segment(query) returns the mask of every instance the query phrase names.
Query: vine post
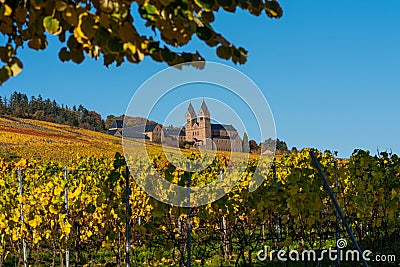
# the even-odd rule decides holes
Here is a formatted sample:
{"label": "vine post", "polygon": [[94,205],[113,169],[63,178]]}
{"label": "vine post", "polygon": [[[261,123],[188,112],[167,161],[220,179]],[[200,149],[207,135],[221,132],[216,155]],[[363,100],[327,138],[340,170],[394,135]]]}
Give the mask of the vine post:
{"label": "vine post", "polygon": [[126,166],[126,213],[127,214],[126,221],[126,267],[130,267],[130,220],[131,215],[130,198],[130,171],[128,166]]}
{"label": "vine post", "polygon": [[188,173],[188,183],[187,187],[188,197],[188,205],[187,224],[187,259],[188,257],[187,263],[187,267],[191,267],[192,266],[191,243],[191,225],[190,221],[191,213],[191,201],[190,197],[191,189],[191,177],[190,168],[190,164],[188,161],[187,165]]}
{"label": "vine post", "polygon": [[[222,221],[223,235],[224,253],[224,259],[226,260],[228,256],[228,248],[227,231],[227,225],[225,216],[222,216]],[[223,181],[224,179],[223,170],[220,166],[220,180]]]}
{"label": "vine post", "polygon": [[[18,177],[19,185],[19,191],[21,198],[23,195],[23,184],[21,167],[18,167],[17,173]],[[23,257],[24,267],[26,267],[28,266],[27,257],[27,253],[25,236],[24,236],[22,241],[23,245]],[[22,225],[24,225],[24,216],[23,207],[23,203],[20,203],[20,217]]]}
{"label": "vine post", "polygon": [[[69,203],[68,194],[69,192],[67,180],[68,178],[68,169],[65,165],[64,170],[64,180],[66,181],[65,188],[65,200],[64,198],[65,204],[65,212],[66,214],[65,221],[68,221],[69,211]],[[67,267],[69,267],[69,252],[68,245],[67,245],[65,254],[66,266]],[[68,239],[68,235],[66,235],[65,239],[67,244]]]}
{"label": "vine post", "polygon": [[[338,202],[335,196],[333,191],[330,186],[330,184],[316,156],[313,151],[314,150],[310,150],[310,155],[312,159],[315,164],[318,171],[321,177],[325,187],[333,202],[335,206],[336,210],[340,217],[354,245],[358,252],[359,252],[361,256],[363,253],[357,241],[354,236],[352,231]],[[365,267],[369,266],[366,260],[362,257],[362,260]]]}
{"label": "vine post", "polygon": [[[340,229],[339,227],[340,223],[340,219],[339,214],[337,210],[335,210],[336,222],[336,242],[338,245],[338,241],[340,238]],[[338,189],[339,187],[338,182],[338,174],[336,173],[335,188]],[[335,171],[338,172],[338,167],[337,160],[335,157],[334,164]],[[340,266],[340,257],[337,257],[337,266],[341,267]],[[339,255],[340,253],[341,248],[337,245],[337,249]]]}
{"label": "vine post", "polygon": [[[279,214],[275,216],[276,225],[277,241],[278,244],[280,244],[281,240],[281,225],[280,216]],[[276,167],[275,163],[272,167],[273,171],[273,177],[275,184],[277,181],[277,174]]]}

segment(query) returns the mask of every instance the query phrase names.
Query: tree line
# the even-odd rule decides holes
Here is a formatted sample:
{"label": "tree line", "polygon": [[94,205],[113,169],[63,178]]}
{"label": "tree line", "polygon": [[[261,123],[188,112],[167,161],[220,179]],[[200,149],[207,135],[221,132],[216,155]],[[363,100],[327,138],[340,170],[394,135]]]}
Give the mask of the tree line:
{"label": "tree line", "polygon": [[[262,152],[261,149],[264,145],[264,149],[270,150],[274,150],[274,145],[275,147],[275,153],[278,154],[285,154],[290,152],[287,145],[285,141],[278,139],[280,138],[274,139],[270,138],[259,144],[254,140],[249,140],[247,133],[245,132],[243,136],[243,144],[242,146],[243,152],[250,153],[260,154]],[[293,147],[291,152],[295,152],[297,149]]]}
{"label": "tree line", "polygon": [[97,131],[106,131],[106,124],[99,113],[89,110],[82,105],[77,106],[75,105],[71,108],[63,104],[58,104],[55,100],[45,99],[39,94],[37,97],[33,96],[29,97],[25,94],[14,91],[9,98],[0,96],[0,116],[9,116],[13,117],[33,119],[68,125]]}

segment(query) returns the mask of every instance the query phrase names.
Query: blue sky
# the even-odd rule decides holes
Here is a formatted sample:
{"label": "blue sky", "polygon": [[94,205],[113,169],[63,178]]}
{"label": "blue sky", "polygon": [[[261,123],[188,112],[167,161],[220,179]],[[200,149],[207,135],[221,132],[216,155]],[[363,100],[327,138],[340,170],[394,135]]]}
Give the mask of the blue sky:
{"label": "blue sky", "polygon": [[[399,0],[371,1],[352,0],[318,1],[307,0],[295,1],[283,0],[284,16],[279,20],[271,20],[265,16],[255,17],[243,12],[233,14],[221,11],[216,17],[215,28],[232,42],[249,50],[249,59],[245,65],[236,66],[215,56],[215,52],[195,39],[186,49],[190,51],[199,50],[206,59],[234,66],[252,79],[262,90],[268,101],[274,116],[278,138],[285,140],[290,147],[312,147],[339,151],[339,156],[348,157],[355,148],[367,149],[374,153],[378,149],[382,151],[390,149],[400,155],[400,104],[400,18],[398,14],[400,4]],[[131,97],[137,88],[152,75],[165,68],[165,64],[155,63],[148,59],[138,65],[127,63],[120,67],[104,67],[101,62],[87,58],[82,65],[60,62],[57,55],[60,45],[55,37],[50,37],[47,51],[39,52],[24,49],[19,52],[24,64],[24,70],[19,76],[11,79],[0,88],[0,95],[8,95],[15,90],[31,95],[41,95],[68,105],[81,104],[104,115],[124,113]],[[138,26],[142,32],[148,32],[137,18]]]}

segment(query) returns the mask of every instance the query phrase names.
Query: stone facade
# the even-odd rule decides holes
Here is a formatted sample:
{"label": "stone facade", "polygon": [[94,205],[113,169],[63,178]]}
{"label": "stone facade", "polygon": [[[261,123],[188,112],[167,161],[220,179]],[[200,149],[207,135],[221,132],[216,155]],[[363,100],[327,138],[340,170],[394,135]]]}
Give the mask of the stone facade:
{"label": "stone facade", "polygon": [[213,124],[211,122],[209,110],[204,100],[197,116],[196,113],[191,103],[189,105],[185,118],[186,118],[185,133],[185,141],[194,142],[195,146],[207,149],[214,149],[224,151],[242,152],[242,140],[238,134],[236,129],[231,125]]}
{"label": "stone facade", "polygon": [[154,142],[159,143],[161,142],[162,126],[159,124],[155,123],[143,125],[133,126],[123,128],[123,120],[115,120],[111,126],[108,132],[112,135],[122,137],[122,131],[125,130],[124,134],[125,136],[137,139],[142,139],[146,141]]}
{"label": "stone facade", "polygon": [[113,135],[118,137],[122,137],[123,121],[124,120],[114,120],[110,127],[108,131],[108,134]]}

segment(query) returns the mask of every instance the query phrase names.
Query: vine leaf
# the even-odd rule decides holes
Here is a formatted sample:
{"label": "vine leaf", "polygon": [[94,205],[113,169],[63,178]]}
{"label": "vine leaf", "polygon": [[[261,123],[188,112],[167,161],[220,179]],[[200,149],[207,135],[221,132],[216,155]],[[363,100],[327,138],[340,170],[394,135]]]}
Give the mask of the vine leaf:
{"label": "vine leaf", "polygon": [[43,25],[47,32],[54,35],[59,35],[57,34],[61,33],[61,28],[58,20],[54,18],[50,17],[52,16],[46,16],[43,21]]}

